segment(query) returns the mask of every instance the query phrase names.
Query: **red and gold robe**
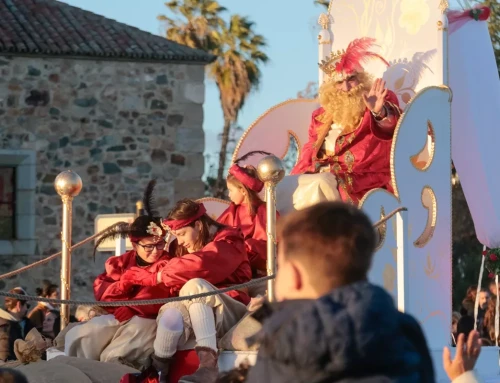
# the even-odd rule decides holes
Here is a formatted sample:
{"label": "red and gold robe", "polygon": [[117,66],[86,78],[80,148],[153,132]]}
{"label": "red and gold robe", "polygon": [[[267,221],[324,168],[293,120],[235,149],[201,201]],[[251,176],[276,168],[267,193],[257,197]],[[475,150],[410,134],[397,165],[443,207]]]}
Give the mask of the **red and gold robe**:
{"label": "red and gold robe", "polygon": [[[254,206],[255,212],[254,216],[249,214],[248,206],[244,204],[236,205],[233,203],[224,211],[218,219],[218,222],[225,225],[239,228],[242,232],[245,240],[245,244],[253,275],[254,278],[262,277],[267,275],[267,240],[266,225],[267,221],[266,214],[266,203],[262,201]],[[276,217],[278,220],[279,214],[277,211]]]}
{"label": "red and gold robe", "polygon": [[[133,267],[139,267],[136,261],[136,252],[133,250],[119,256],[110,257],[105,264],[105,272],[99,275],[94,282],[93,286],[95,299],[98,301],[116,301],[139,300],[167,298],[177,295],[172,295],[170,289],[160,284],[156,286],[147,287],[135,285],[131,286],[126,286],[120,280],[122,274],[127,270]],[[129,309],[136,315],[143,318],[156,319],[161,305],[149,305],[129,306]],[[144,268],[151,273],[157,273],[167,259],[171,257],[165,252],[163,256],[150,266]],[[105,307],[106,311],[113,314],[120,307]]]}
{"label": "red and gold robe", "polygon": [[[219,288],[230,287],[228,286],[244,283],[250,281],[252,277],[252,273],[245,246],[243,235],[239,229],[229,228],[225,228],[218,231],[213,240],[197,252],[189,253],[179,257],[175,257],[163,263],[161,270],[161,279],[165,288],[170,288],[171,294],[178,294],[179,291],[186,282],[195,278],[199,278],[203,279]],[[235,290],[226,294],[246,305],[250,302],[250,298],[246,292]]]}
{"label": "red and gold robe", "polygon": [[357,204],[364,195],[369,191],[376,188],[383,188],[393,193],[390,171],[390,154],[394,130],[401,114],[397,97],[393,92],[387,91],[385,104],[387,115],[383,120],[377,120],[367,108],[358,127],[343,130],[337,138],[335,146],[335,153],[326,154],[322,147],[323,143],[334,121],[328,117],[324,109],[320,108],[313,112],[308,134],[310,139],[304,146],[299,160],[290,174],[318,173],[322,167],[329,166],[332,173],[336,176],[340,195],[343,200]]}

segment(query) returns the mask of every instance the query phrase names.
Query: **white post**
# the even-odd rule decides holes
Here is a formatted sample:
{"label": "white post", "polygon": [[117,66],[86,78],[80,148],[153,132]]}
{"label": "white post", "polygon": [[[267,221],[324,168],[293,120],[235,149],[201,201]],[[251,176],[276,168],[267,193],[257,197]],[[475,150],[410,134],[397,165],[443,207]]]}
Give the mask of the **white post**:
{"label": "white post", "polygon": [[119,237],[115,239],[115,256],[119,256],[125,253],[126,251],[126,238]]}
{"label": "white post", "polygon": [[409,269],[408,248],[409,233],[408,228],[408,211],[401,211],[396,214],[396,232],[397,254],[397,298],[398,310],[405,313],[408,309],[409,295]]}
{"label": "white post", "polygon": [[[322,28],[318,35],[318,52],[319,54],[318,59],[318,63],[320,63],[324,60],[331,54],[333,41],[333,33],[330,31],[331,19],[330,15],[327,13],[325,14],[321,14],[319,18],[318,23]],[[319,76],[318,83],[319,87],[323,83],[325,74],[321,69],[318,69]]]}

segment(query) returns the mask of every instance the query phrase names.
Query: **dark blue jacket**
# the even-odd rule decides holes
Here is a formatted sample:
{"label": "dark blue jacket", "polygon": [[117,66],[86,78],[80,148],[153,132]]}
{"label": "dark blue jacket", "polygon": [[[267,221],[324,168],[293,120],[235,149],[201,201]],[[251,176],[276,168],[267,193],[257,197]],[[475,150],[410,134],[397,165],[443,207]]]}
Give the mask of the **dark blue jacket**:
{"label": "dark blue jacket", "polygon": [[433,365],[423,333],[418,323],[411,316],[400,313],[395,307],[391,296],[381,288],[366,282],[360,282],[333,290],[328,294],[316,300],[288,301],[272,305],[266,305],[256,314],[257,318],[267,312],[272,315],[263,322],[263,329],[253,340],[260,343],[256,365],[250,370],[246,383],[314,383],[351,382],[362,383],[435,383]]}

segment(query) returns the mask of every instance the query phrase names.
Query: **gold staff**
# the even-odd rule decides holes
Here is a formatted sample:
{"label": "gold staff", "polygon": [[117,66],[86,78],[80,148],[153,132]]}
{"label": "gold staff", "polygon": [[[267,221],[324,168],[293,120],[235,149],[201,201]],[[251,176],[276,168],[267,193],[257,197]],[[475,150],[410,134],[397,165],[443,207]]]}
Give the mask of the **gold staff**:
{"label": "gold staff", "polygon": [[[54,182],[55,189],[60,196],[63,204],[62,231],[61,235],[62,247],[61,276],[61,300],[70,300],[71,274],[71,257],[72,235],[72,204],[73,198],[79,194],[82,188],[82,181],[79,175],[71,170],[67,170],[60,173],[56,178]],[[69,322],[69,305],[65,304],[61,304],[60,310],[61,330],[65,328]]]}
{"label": "gold staff", "polygon": [[[265,184],[265,190],[267,221],[266,227],[267,235],[267,270],[268,276],[276,274],[276,196],[275,194],[276,186],[283,178],[285,173],[282,161],[278,157],[271,155],[263,158],[259,161],[257,169],[259,177]],[[268,280],[267,285],[267,292],[268,300],[271,302],[275,300],[274,284],[274,280]]]}

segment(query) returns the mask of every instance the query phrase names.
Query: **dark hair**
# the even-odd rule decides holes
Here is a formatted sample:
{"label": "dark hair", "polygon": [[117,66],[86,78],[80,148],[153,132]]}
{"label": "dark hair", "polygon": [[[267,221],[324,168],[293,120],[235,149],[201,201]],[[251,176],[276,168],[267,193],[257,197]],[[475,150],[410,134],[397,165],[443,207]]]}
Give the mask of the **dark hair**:
{"label": "dark hair", "polygon": [[477,293],[477,285],[472,285],[468,287],[466,293],[466,297],[471,297]]}
{"label": "dark hair", "polygon": [[0,382],[3,383],[28,383],[27,379],[21,372],[11,368],[0,368]]}
{"label": "dark hair", "polygon": [[40,288],[36,288],[36,293],[38,296],[47,298],[55,292],[56,292],[59,286],[55,284],[48,280],[44,280],[42,283],[42,287]]}
{"label": "dark hair", "polygon": [[324,291],[340,286],[366,279],[370,268],[376,244],[376,235],[370,219],[361,210],[354,206],[339,202],[323,202],[302,210],[293,212],[281,219],[278,223],[278,236],[279,246],[283,247],[283,254],[286,259],[295,259],[301,263],[310,274],[313,285]]}
{"label": "dark hair", "polygon": [[[234,176],[230,173],[227,178],[227,182],[231,183],[237,187],[244,189],[246,191],[245,198],[245,202],[248,208],[250,216],[254,216],[256,213],[255,207],[263,202],[257,192],[249,188],[240,181]],[[249,176],[253,178],[258,179],[257,170],[252,165],[247,167],[241,167],[241,170]]]}
{"label": "dark hair", "polygon": [[[11,311],[12,310],[16,307],[18,302],[20,302],[22,306],[26,305],[28,301],[19,300],[15,298],[7,297],[6,296],[4,305],[7,311]],[[10,290],[9,289],[9,293],[21,295],[27,295],[25,291],[21,288],[15,288]]]}
{"label": "dark hair", "polygon": [[245,382],[249,371],[250,367],[249,363],[247,361],[243,361],[237,368],[221,373],[217,379],[217,383],[236,383]]}
{"label": "dark hair", "polygon": [[[200,234],[195,245],[199,249],[203,248],[206,245],[213,240],[213,234],[210,233],[210,227],[215,227],[218,231],[226,226],[217,222],[206,214],[205,214],[188,226],[195,227],[196,222],[200,221],[201,225]],[[183,199],[178,201],[168,215],[168,219],[173,220],[182,220],[191,218],[198,212],[199,204],[193,200],[187,199]],[[176,253],[178,255],[184,255],[186,251],[183,246],[178,246]]]}

